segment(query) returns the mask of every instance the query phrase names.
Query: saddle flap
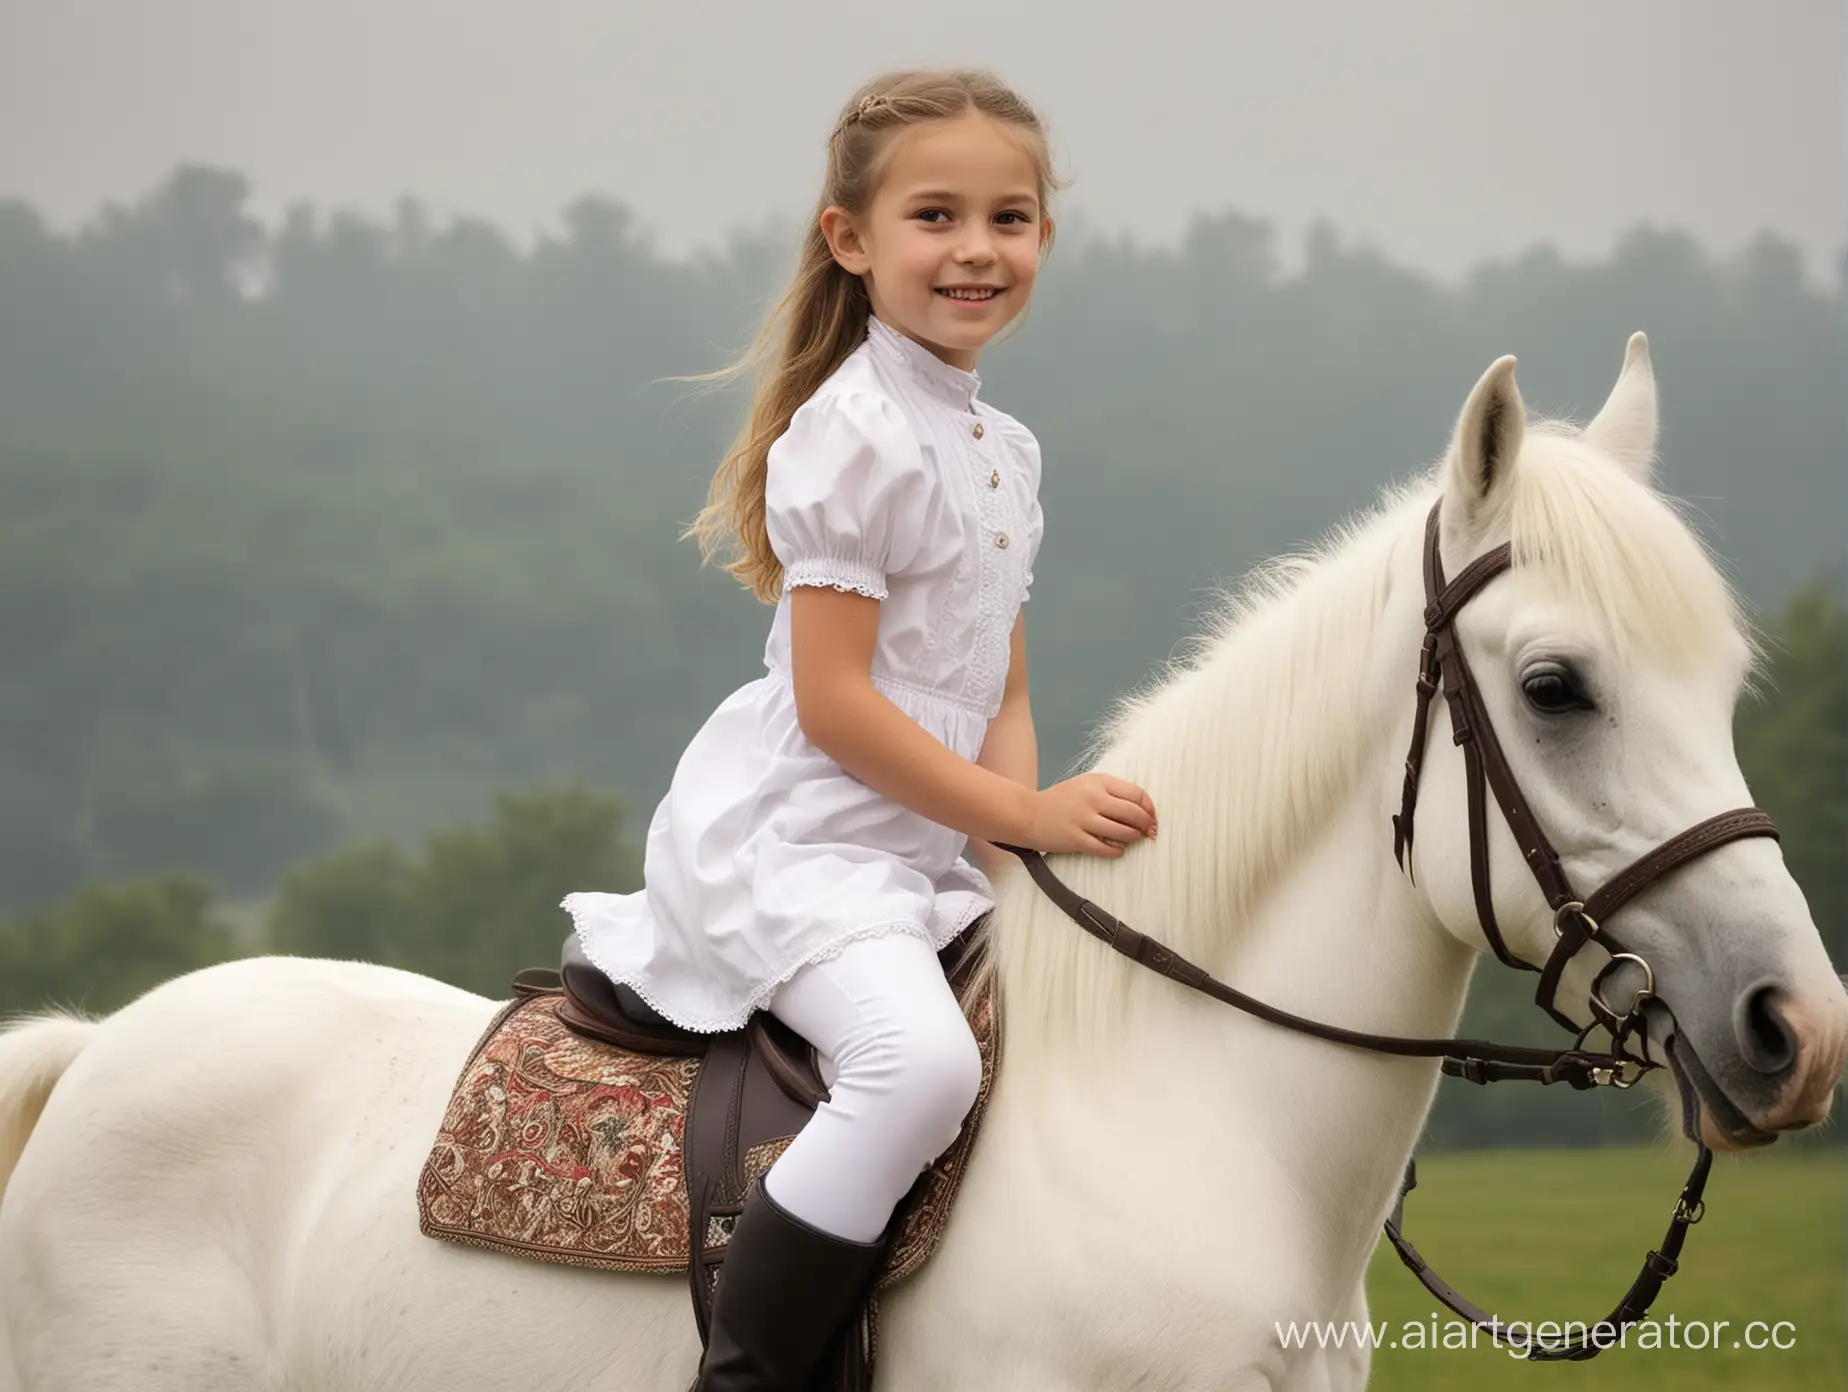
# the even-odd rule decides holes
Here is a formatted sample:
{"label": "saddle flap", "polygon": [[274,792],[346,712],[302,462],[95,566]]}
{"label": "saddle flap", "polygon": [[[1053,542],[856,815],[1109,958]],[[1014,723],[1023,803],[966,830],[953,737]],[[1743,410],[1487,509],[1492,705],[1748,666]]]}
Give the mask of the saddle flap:
{"label": "saddle flap", "polygon": [[[572,1031],[599,1042],[647,1053],[683,1056],[704,1055],[723,1034],[702,1034],[682,1029],[649,1007],[633,989],[613,982],[587,958],[575,932],[565,937],[555,987],[564,993],[556,1008],[558,1019]],[[761,1058],[767,1076],[806,1115],[827,1099],[814,1049],[793,1031],[765,1011],[753,1015],[741,1033],[751,1051]],[[542,990],[550,973],[530,969],[515,976],[514,989],[521,994]]]}
{"label": "saddle flap", "polygon": [[593,1040],[640,1052],[673,1056],[693,1056],[705,1053],[712,1036],[684,1030],[658,1014],[631,988],[614,983],[588,959],[574,931],[563,940],[559,977],[565,999],[559,1003],[558,1016],[569,1028]]}

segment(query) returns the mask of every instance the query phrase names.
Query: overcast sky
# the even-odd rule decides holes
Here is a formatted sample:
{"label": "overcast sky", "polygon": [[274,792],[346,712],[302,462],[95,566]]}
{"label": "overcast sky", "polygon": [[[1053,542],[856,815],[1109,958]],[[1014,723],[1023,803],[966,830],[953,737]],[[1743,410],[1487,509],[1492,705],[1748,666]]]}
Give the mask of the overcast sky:
{"label": "overcast sky", "polygon": [[142,193],[183,159],[232,167],[252,177],[255,210],[268,219],[294,200],[386,213],[401,193],[417,193],[439,214],[483,214],[524,242],[585,191],[626,201],[669,251],[719,243],[728,229],[801,214],[817,191],[822,138],[856,83],[893,64],[972,63],[993,67],[1041,107],[1073,184],[1061,208],[1073,221],[1170,242],[1196,212],[1233,207],[1277,221],[1290,244],[1319,216],[1401,260],[1444,273],[1547,240],[1574,256],[1600,256],[1636,220],[1685,227],[1727,252],[1769,227],[1798,242],[1829,277],[1848,234],[1848,4],[1835,0],[918,0],[676,0],[0,0],[0,195],[24,196],[63,227]]}

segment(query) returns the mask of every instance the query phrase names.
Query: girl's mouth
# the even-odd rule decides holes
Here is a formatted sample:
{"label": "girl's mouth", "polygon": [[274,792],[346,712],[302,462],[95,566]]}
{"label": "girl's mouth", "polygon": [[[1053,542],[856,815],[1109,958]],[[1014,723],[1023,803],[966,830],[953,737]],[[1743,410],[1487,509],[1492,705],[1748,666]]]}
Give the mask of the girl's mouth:
{"label": "girl's mouth", "polygon": [[934,293],[959,301],[980,303],[991,300],[1004,293],[1002,287],[988,286],[980,287],[934,287]]}

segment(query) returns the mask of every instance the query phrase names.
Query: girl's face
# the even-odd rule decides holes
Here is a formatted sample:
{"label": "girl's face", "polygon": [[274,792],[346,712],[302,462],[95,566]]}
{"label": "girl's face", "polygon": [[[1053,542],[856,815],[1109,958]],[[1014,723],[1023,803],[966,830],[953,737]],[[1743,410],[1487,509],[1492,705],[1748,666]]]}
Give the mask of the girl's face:
{"label": "girl's face", "polygon": [[1039,201],[1035,162],[1005,126],[977,112],[924,123],[896,134],[881,181],[869,206],[858,217],[832,206],[823,213],[820,226],[839,265],[865,280],[875,315],[952,365],[969,371],[987,342],[1026,307],[1039,269],[1041,248],[1051,229]]}

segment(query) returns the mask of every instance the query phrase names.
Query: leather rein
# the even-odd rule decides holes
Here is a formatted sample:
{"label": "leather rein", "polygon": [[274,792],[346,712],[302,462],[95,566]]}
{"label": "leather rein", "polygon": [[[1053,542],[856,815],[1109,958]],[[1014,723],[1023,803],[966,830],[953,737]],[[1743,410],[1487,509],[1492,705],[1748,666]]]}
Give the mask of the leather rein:
{"label": "leather rein", "polygon": [[[1659,1065],[1624,1048],[1643,1024],[1643,1007],[1655,997],[1653,968],[1603,926],[1617,910],[1672,871],[1736,839],[1779,835],[1772,819],[1757,808],[1721,813],[1681,832],[1622,869],[1587,897],[1578,894],[1513,775],[1455,631],[1455,618],[1466,603],[1513,564],[1506,542],[1479,557],[1447,583],[1440,556],[1439,504],[1427,516],[1424,544],[1425,630],[1417,676],[1417,704],[1399,813],[1393,819],[1395,860],[1406,869],[1432,703],[1441,689],[1448,707],[1453,740],[1464,750],[1473,895],[1485,938],[1501,962],[1540,975],[1535,1003],[1576,1036],[1571,1047],[1557,1050],[1457,1038],[1435,1039],[1379,1035],[1310,1020],[1250,997],[1065,886],[1037,850],[1000,844],[1020,858],[1040,889],[1084,930],[1148,970],[1272,1024],[1327,1041],[1383,1054],[1441,1059],[1442,1073],[1480,1084],[1502,1081],[1563,1082],[1577,1091],[1602,1086],[1629,1088]],[[1676,1268],[1687,1230],[1704,1216],[1703,1192],[1713,1156],[1695,1131],[1692,1110],[1684,1100],[1684,1126],[1698,1151],[1660,1248],[1649,1250],[1638,1276],[1611,1313],[1578,1334],[1547,1342],[1501,1321],[1465,1298],[1433,1270],[1402,1233],[1404,1199],[1416,1183],[1415,1159],[1409,1163],[1384,1231],[1402,1260],[1440,1303],[1498,1341],[1525,1348],[1530,1361],[1586,1360],[1615,1342],[1619,1332],[1643,1316]],[[1487,798],[1491,791],[1554,917],[1556,941],[1546,961],[1537,967],[1510,953],[1494,914],[1490,885]],[[1594,1020],[1582,1028],[1556,1006],[1556,993],[1564,969],[1578,952],[1595,942],[1610,958],[1594,977],[1587,998]],[[1644,981],[1621,1012],[1604,998],[1606,979],[1624,961],[1640,967]],[[1608,1053],[1585,1048],[1586,1038],[1600,1026],[1612,1037]]]}

